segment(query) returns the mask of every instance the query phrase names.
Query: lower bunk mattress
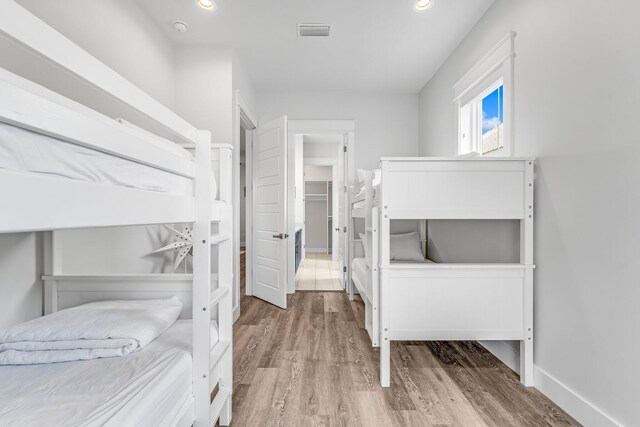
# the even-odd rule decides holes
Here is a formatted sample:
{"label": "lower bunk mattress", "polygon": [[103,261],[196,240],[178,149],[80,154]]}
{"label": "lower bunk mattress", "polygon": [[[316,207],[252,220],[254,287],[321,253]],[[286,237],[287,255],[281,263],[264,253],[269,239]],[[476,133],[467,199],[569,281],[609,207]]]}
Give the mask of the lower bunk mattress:
{"label": "lower bunk mattress", "polygon": [[371,285],[370,277],[371,273],[365,258],[354,258],[352,262],[352,277],[354,280],[354,284],[357,280],[356,286],[362,287],[362,289],[359,289],[360,293],[365,293],[368,298],[370,298],[371,291],[370,287]]}
{"label": "lower bunk mattress", "polygon": [[[140,351],[121,357],[41,365],[15,366],[0,366],[0,426],[137,426],[174,426],[192,401],[192,358],[191,351],[192,329],[190,320],[178,320],[169,329]],[[217,325],[211,324],[211,344],[218,342]]]}

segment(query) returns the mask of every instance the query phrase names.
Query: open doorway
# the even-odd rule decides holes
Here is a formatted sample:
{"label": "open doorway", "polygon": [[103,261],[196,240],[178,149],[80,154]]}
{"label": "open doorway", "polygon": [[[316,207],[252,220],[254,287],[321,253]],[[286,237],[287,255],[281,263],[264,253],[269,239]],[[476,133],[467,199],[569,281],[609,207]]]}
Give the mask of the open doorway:
{"label": "open doorway", "polygon": [[251,280],[251,269],[246,267],[251,264],[251,246],[246,243],[250,241],[252,219],[251,212],[252,208],[251,187],[252,178],[251,147],[254,131],[259,123],[238,92],[236,92],[236,102],[234,114],[234,193],[233,197],[234,215],[234,246],[236,253],[234,257],[234,289],[233,300],[234,322],[240,317],[240,297],[246,293],[246,283]]}
{"label": "open doorway", "polygon": [[344,176],[344,171],[337,168],[343,155],[344,139],[342,135],[329,134],[322,135],[304,135],[296,148],[302,151],[302,157],[298,154],[295,167],[299,177],[299,169],[302,169],[303,181],[296,184],[301,190],[300,208],[296,212],[296,250],[300,253],[296,261],[295,291],[344,291],[344,281],[338,260],[339,256],[339,234],[338,217],[340,198],[339,189],[340,175]]}
{"label": "open doorway", "polygon": [[291,265],[288,293],[299,291],[345,291],[348,253],[348,214],[346,189],[352,181],[354,136],[354,121],[306,120],[289,122],[289,148],[294,150],[295,161],[289,163],[289,168],[295,182],[290,193],[290,212],[294,212],[292,227],[295,231],[295,238],[290,241],[295,256]]}

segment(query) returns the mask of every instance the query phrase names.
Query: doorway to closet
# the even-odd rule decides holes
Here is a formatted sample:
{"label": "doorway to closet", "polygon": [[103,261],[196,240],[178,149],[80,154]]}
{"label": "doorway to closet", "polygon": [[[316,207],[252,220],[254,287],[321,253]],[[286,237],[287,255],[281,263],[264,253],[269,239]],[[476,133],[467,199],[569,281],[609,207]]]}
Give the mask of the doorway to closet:
{"label": "doorway to closet", "polygon": [[338,167],[340,157],[344,157],[343,138],[339,135],[307,135],[302,138],[302,149],[299,143],[297,149],[302,151],[302,156],[297,155],[296,170],[303,169],[303,184],[296,187],[302,187],[302,203],[298,204],[302,212],[296,211],[296,266],[295,291],[340,291],[344,289],[344,281],[338,260],[339,234],[340,230],[338,216],[340,200],[339,193],[340,174],[344,176],[344,171]]}

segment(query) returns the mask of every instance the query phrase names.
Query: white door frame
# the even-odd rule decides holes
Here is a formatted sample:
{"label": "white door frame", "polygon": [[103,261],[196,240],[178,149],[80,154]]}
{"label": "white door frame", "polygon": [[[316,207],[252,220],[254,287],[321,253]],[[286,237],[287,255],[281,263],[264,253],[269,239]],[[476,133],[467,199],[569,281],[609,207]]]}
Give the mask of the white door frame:
{"label": "white door frame", "polygon": [[[295,141],[295,135],[331,134],[344,136],[344,143],[347,148],[347,154],[348,160],[347,164],[348,180],[347,186],[353,186],[356,174],[354,157],[355,151],[355,120],[289,120],[288,125],[288,141]],[[288,172],[287,176],[288,194],[288,212],[295,213],[295,144],[289,144],[288,149]],[[295,250],[295,238],[289,239],[287,249],[288,254],[287,258],[288,262],[288,293],[295,293],[295,262],[294,258]],[[295,237],[295,216],[292,214],[287,217],[288,227],[288,234]],[[349,255],[348,250],[345,254],[345,265],[348,264]],[[347,206],[347,211],[351,208]]]}
{"label": "white door frame", "polygon": [[240,129],[247,131],[245,144],[246,148],[245,184],[247,188],[245,208],[246,250],[245,258],[246,274],[246,294],[251,296],[253,279],[251,270],[252,254],[251,245],[247,244],[252,239],[252,188],[250,184],[253,178],[252,169],[252,154],[251,149],[253,136],[251,131],[257,127],[258,120],[241,96],[240,91],[236,91],[233,122],[233,164],[234,171],[233,182],[233,207],[234,217],[233,232],[234,264],[233,269],[234,279],[233,316],[234,322],[240,317],[240,258],[239,254],[240,244],[240,199],[241,195],[240,182]]}

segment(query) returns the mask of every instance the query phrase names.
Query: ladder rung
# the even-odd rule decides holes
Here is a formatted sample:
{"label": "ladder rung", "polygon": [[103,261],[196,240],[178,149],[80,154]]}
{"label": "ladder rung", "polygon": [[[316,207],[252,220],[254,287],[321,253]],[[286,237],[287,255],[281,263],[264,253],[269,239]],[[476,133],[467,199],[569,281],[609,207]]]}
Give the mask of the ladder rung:
{"label": "ladder rung", "polygon": [[210,307],[214,305],[219,303],[223,298],[229,294],[229,287],[225,287],[221,286],[211,293],[210,306]]}
{"label": "ladder rung", "polygon": [[210,418],[210,425],[213,425],[218,419],[223,406],[226,403],[230,396],[230,390],[226,388],[221,387],[212,402],[210,406],[209,412]]}
{"label": "ladder rung", "polygon": [[218,244],[225,241],[230,239],[232,235],[228,234],[215,234],[210,237],[210,243],[213,244]]}
{"label": "ladder rung", "polygon": [[221,340],[216,343],[214,347],[210,353],[210,369],[216,366],[230,346],[230,341],[226,340]]}

